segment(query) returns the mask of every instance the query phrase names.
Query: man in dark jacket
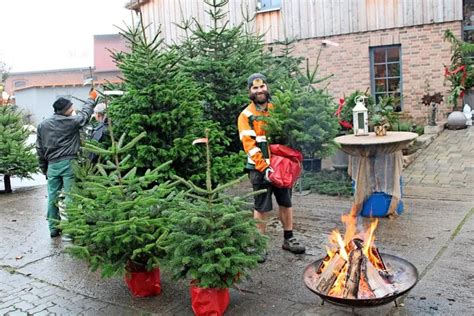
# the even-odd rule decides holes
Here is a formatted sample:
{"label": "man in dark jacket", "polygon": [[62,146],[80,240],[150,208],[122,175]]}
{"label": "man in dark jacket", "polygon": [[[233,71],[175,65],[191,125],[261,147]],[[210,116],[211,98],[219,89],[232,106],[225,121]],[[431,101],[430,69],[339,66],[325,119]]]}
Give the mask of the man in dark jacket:
{"label": "man in dark jacket", "polygon": [[40,123],[37,129],[37,134],[36,149],[38,154],[40,167],[42,171],[46,176],[48,180],[48,203],[47,218],[49,223],[50,237],[56,237],[60,235],[60,230],[56,227],[61,218],[57,204],[58,195],[63,188],[65,192],[69,192],[74,180],[71,161],[76,158],[80,148],[80,129],[87,124],[93,112],[97,97],[97,92],[92,88],[89,94],[89,98],[80,111],[73,115],[75,110],[71,101],[64,98],[60,98],[54,102],[53,106],[54,110],[54,115],[46,119]]}
{"label": "man in dark jacket", "polygon": [[[106,115],[106,106],[104,103],[100,103],[95,106],[94,110],[94,114],[95,120],[99,123],[94,128],[91,135],[91,140],[97,141],[99,143],[103,142],[107,135],[108,121]],[[89,160],[94,164],[98,162],[98,155],[94,153],[89,153]]]}

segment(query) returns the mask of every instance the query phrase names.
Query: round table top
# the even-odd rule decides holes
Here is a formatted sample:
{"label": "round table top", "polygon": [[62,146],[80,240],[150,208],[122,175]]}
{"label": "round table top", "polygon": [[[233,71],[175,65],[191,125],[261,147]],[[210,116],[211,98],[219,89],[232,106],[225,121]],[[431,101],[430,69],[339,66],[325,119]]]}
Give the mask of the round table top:
{"label": "round table top", "polygon": [[365,136],[346,135],[337,137],[333,140],[341,145],[341,149],[348,154],[358,156],[371,156],[377,154],[386,154],[395,152],[405,147],[408,143],[416,138],[418,134],[410,132],[389,132],[384,136],[377,136],[372,132]]}
{"label": "round table top", "polygon": [[365,136],[346,135],[337,137],[335,139],[336,142],[342,145],[367,145],[386,144],[402,142],[410,141],[416,138],[418,134],[411,132],[390,132],[389,130],[385,136],[377,136],[372,132]]}

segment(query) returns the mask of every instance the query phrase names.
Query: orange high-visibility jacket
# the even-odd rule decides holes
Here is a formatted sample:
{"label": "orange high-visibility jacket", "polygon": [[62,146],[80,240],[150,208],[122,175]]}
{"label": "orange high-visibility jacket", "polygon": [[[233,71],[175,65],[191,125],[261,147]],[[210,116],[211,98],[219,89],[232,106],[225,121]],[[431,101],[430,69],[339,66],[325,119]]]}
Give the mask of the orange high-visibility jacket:
{"label": "orange high-visibility jacket", "polygon": [[[270,154],[269,145],[267,141],[263,127],[266,123],[261,118],[269,115],[268,110],[258,111],[256,105],[252,102],[242,111],[238,118],[238,124],[239,136],[248,158],[247,159],[246,169],[255,169],[262,172],[268,167],[270,166]],[[268,103],[267,109],[270,109],[274,106],[270,103]]]}

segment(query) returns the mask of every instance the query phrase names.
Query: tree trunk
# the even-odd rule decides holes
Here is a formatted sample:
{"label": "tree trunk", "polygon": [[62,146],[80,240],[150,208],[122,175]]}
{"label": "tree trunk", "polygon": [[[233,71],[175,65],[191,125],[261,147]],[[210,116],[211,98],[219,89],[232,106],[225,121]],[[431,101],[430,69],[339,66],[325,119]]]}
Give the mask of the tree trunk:
{"label": "tree trunk", "polygon": [[0,193],[12,193],[10,177],[10,175],[4,175],[4,192],[0,191]]}

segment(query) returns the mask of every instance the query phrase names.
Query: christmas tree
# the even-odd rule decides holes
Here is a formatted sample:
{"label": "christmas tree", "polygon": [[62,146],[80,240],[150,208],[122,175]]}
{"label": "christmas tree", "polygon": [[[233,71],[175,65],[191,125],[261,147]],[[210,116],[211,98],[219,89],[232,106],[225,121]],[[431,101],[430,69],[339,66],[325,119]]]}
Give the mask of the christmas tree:
{"label": "christmas tree", "polygon": [[196,282],[196,286],[204,288],[227,288],[237,282],[247,274],[249,268],[255,267],[266,246],[266,238],[256,229],[256,223],[248,209],[246,198],[262,192],[251,193],[241,197],[234,197],[225,194],[225,190],[247,178],[247,174],[238,179],[213,188],[211,179],[210,166],[209,143],[206,141],[207,163],[207,176],[205,188],[200,188],[190,181],[174,176],[179,182],[188,188],[185,198],[175,199],[177,204],[175,209],[163,212],[169,217],[171,230],[166,242],[168,253],[168,264],[171,268],[175,279],[189,277]]}
{"label": "christmas tree", "polygon": [[15,176],[22,178],[31,178],[31,174],[38,171],[38,161],[34,149],[34,144],[27,144],[27,140],[31,132],[23,126],[23,121],[21,112],[17,111],[14,106],[8,105],[0,106],[0,174],[3,174],[4,180],[4,192],[8,193],[12,192],[10,177]]}
{"label": "christmas tree", "polygon": [[292,55],[293,41],[287,40],[280,43],[282,47],[282,54],[273,65],[273,72],[279,74],[276,78],[277,88],[273,94],[272,102],[274,106],[270,116],[264,119],[267,123],[267,135],[271,143],[278,143],[286,145],[301,151],[306,158],[323,158],[329,155],[335,150],[336,146],[333,140],[338,133],[338,119],[334,114],[336,110],[336,106],[332,98],[325,89],[315,88],[315,85],[328,80],[331,75],[322,78],[318,77],[318,57],[314,68],[310,69],[308,60],[306,60],[306,67],[303,66],[303,59],[296,57]]}
{"label": "christmas tree", "polygon": [[[202,90],[203,101],[202,105],[206,118],[218,123],[225,133],[231,140],[226,149],[227,154],[235,153],[242,149],[236,125],[238,115],[249,102],[247,86],[247,77],[253,73],[264,71],[268,66],[270,55],[265,51],[262,37],[253,35],[244,27],[252,20],[248,17],[244,17],[245,22],[231,27],[225,10],[228,5],[229,0],[204,0],[209,7],[207,13],[211,22],[207,27],[196,22],[184,21],[181,26],[186,31],[187,37],[180,47],[180,52],[184,57],[182,62],[185,70]],[[239,165],[238,172],[243,169]]]}
{"label": "christmas tree", "polygon": [[93,271],[100,269],[104,278],[123,273],[125,269],[130,272],[143,271],[150,271],[159,266],[165,254],[165,250],[162,244],[167,235],[168,227],[167,220],[161,214],[172,204],[175,197],[174,185],[167,182],[156,184],[160,175],[168,168],[171,162],[167,162],[152,170],[148,170],[142,175],[137,175],[137,168],[131,166],[131,157],[128,153],[146,136],[145,132],[139,135],[126,144],[124,134],[117,143],[111,133],[112,145],[110,149],[103,149],[89,143],[85,143],[85,149],[102,157],[102,163],[97,163],[92,169],[88,163],[86,167],[76,166],[77,182],[70,195],[70,202],[66,205],[67,220],[60,223],[63,232],[71,237],[74,244],[66,249],[71,254],[87,261]]}
{"label": "christmas tree", "polygon": [[[165,48],[158,36],[151,40],[147,40],[145,36],[145,27],[131,27],[126,30],[122,30],[122,34],[128,40],[131,51],[118,53],[113,56],[123,74],[124,83],[119,87],[113,87],[124,91],[124,95],[111,101],[108,106],[108,117],[114,121],[114,130],[118,133],[126,133],[126,142],[145,131],[148,135],[130,150],[130,162],[137,167],[137,173],[142,174],[147,169],[152,169],[171,159],[172,167],[165,171],[164,175],[176,174],[183,177],[191,178],[196,181],[205,181],[205,164],[202,157],[202,149],[191,146],[192,142],[203,129],[207,127],[216,142],[212,155],[220,156],[225,146],[229,141],[216,124],[205,119],[203,115],[201,96],[202,92],[194,83],[188,75],[184,73],[179,63],[180,57],[176,50]],[[228,165],[234,165],[224,160],[213,169],[218,179],[227,179]]]}

